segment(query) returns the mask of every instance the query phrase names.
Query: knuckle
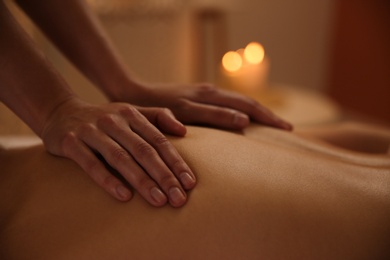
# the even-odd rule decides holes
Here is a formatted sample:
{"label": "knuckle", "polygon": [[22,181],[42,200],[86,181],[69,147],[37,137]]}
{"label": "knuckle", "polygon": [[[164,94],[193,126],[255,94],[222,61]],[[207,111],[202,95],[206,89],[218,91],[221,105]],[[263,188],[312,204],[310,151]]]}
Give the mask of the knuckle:
{"label": "knuckle", "polygon": [[174,172],[178,172],[184,169],[186,169],[184,161],[179,159],[177,159],[171,164],[171,168]]}
{"label": "knuckle", "polygon": [[209,83],[203,83],[197,86],[197,94],[201,96],[208,95],[212,94],[218,91],[218,89],[213,84]]}
{"label": "knuckle", "polygon": [[113,149],[111,153],[111,159],[113,162],[118,161],[125,161],[130,159],[130,154],[129,156],[128,152],[121,148],[115,148],[117,149]]}
{"label": "knuckle", "polygon": [[81,136],[85,136],[89,135],[94,131],[96,130],[95,124],[94,126],[92,123],[86,123],[81,125],[80,125],[77,130],[78,132]]}
{"label": "knuckle", "polygon": [[223,119],[227,119],[229,118],[230,120],[230,117],[234,117],[237,112],[235,110],[229,109],[217,109],[213,112],[216,114],[214,114],[216,118]]}
{"label": "knuckle", "polygon": [[147,176],[145,175],[141,175],[143,176],[140,176],[136,179],[134,181],[134,185],[140,189],[148,189],[154,185],[153,181]]}
{"label": "knuckle", "polygon": [[255,100],[249,97],[245,96],[244,97],[244,102],[245,102],[254,107],[260,106],[259,105],[259,103]]}
{"label": "knuckle", "polygon": [[192,107],[191,102],[190,102],[186,100],[180,100],[176,105],[176,107],[175,108],[182,112],[186,112],[191,111]]}
{"label": "knuckle", "polygon": [[198,85],[198,91],[207,92],[212,92],[216,90],[216,88],[214,84],[210,83],[202,83]]}
{"label": "knuckle", "polygon": [[161,134],[156,134],[153,138],[154,145],[155,144],[159,146],[164,145],[168,145],[169,143],[168,139],[163,135]]}
{"label": "knuckle", "polygon": [[97,123],[98,127],[106,126],[111,127],[115,125],[116,123],[116,121],[114,115],[110,114],[103,114],[105,115],[101,115],[97,120]]}
{"label": "knuckle", "polygon": [[78,139],[76,133],[72,131],[73,132],[68,132],[63,135],[61,139],[61,146],[64,154],[67,156],[69,155],[69,153],[76,144]]}
{"label": "knuckle", "polygon": [[139,114],[138,110],[134,107],[129,105],[123,104],[119,109],[119,113],[123,116],[127,118],[133,118],[139,115]]}
{"label": "knuckle", "polygon": [[213,117],[212,122],[224,125],[227,124],[228,126],[230,122],[234,119],[237,114],[237,111],[230,109],[217,109],[213,111]]}
{"label": "knuckle", "polygon": [[87,173],[94,179],[96,179],[98,172],[99,166],[100,168],[100,163],[99,161],[94,159],[89,159],[91,160],[87,160],[84,165],[85,165],[84,168]]}
{"label": "knuckle", "polygon": [[111,175],[108,175],[104,177],[101,184],[103,187],[108,188],[114,185],[116,181],[116,178],[115,177]]}
{"label": "knuckle", "polygon": [[168,174],[163,174],[163,175],[159,177],[158,182],[161,187],[163,187],[168,188],[172,186],[177,185],[177,181],[176,180],[173,176],[174,175]]}
{"label": "knuckle", "polygon": [[144,154],[149,155],[154,154],[154,148],[147,143],[145,142],[140,142],[136,144],[136,150],[139,154],[144,155]]}
{"label": "knuckle", "polygon": [[172,115],[172,111],[168,108],[158,108],[159,113],[163,114],[167,114]]}

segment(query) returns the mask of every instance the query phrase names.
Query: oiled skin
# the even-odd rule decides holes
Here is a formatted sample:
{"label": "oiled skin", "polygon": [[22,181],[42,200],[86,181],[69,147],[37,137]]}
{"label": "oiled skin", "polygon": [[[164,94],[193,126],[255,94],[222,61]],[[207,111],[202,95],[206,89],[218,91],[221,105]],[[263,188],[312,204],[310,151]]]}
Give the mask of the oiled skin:
{"label": "oiled skin", "polygon": [[355,152],[307,139],[290,133],[252,125],[244,135],[205,128],[189,127],[186,138],[169,138],[198,177],[198,185],[189,195],[189,200],[184,207],[177,209],[167,206],[160,208],[151,206],[137,194],[129,203],[118,202],[98,187],[71,161],[49,155],[41,145],[17,149],[3,148],[0,153],[1,174],[0,179],[0,259],[223,259],[385,259],[390,257],[390,155]]}

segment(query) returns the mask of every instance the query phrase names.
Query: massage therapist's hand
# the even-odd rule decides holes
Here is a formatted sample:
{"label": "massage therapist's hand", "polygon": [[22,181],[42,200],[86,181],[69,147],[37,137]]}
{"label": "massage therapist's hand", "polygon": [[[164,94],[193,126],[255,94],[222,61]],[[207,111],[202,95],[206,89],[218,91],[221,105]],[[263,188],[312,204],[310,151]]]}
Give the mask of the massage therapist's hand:
{"label": "massage therapist's hand", "polygon": [[242,95],[235,92],[225,91],[207,83],[192,85],[150,85],[140,84],[127,88],[122,89],[118,94],[108,95],[111,100],[125,102],[145,106],[150,106],[167,107],[172,111],[177,119],[186,124],[202,124],[229,129],[240,130],[248,126],[251,119],[255,122],[287,130],[291,130],[293,126],[279,118],[270,111],[251,98]]}
{"label": "massage therapist's hand", "polygon": [[186,198],[186,190],[193,188],[195,184],[195,179],[194,175],[173,146],[155,126],[167,133],[182,136],[186,133],[185,127],[177,121],[168,109],[152,108],[137,108],[128,104],[120,103],[110,103],[102,106],[92,105],[79,100],[72,99],[61,105],[52,113],[44,127],[41,136],[48,151],[54,154],[72,159],[82,167],[96,183],[113,196],[119,200],[126,201],[132,197],[131,191],[117,178],[112,175],[95,154],[100,154],[110,166],[120,173],[122,177],[150,203],[155,206],[162,206],[168,201],[172,206],[177,207],[184,205]]}

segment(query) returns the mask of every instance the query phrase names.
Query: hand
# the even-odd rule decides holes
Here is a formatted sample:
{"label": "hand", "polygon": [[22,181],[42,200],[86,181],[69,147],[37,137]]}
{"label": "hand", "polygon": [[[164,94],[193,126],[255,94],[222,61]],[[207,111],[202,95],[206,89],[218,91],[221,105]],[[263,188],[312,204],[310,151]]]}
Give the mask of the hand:
{"label": "hand", "polygon": [[82,167],[93,180],[107,192],[119,200],[126,201],[132,197],[131,191],[118,178],[111,174],[102,161],[98,159],[97,154],[103,157],[106,162],[113,168],[136,190],[151,204],[155,206],[162,206],[168,201],[172,206],[177,207],[184,205],[186,198],[186,190],[193,188],[195,184],[195,179],[194,175],[173,146],[167,139],[154,125],[158,126],[162,131],[179,136],[184,136],[186,132],[185,127],[177,121],[168,109],[152,108],[137,108],[128,104],[118,103],[112,103],[101,106],[90,105],[78,100],[71,100],[57,107],[47,121],[43,129],[41,136],[48,151],[54,154],[72,159]]}
{"label": "hand", "polygon": [[156,86],[144,85],[139,84],[138,87],[134,87],[126,89],[119,95],[119,98],[111,97],[112,100],[130,103],[145,106],[150,106],[167,107],[173,112],[177,119],[186,124],[204,124],[224,128],[236,130],[240,130],[248,126],[251,120],[263,124],[287,130],[292,130],[292,125],[279,118],[270,111],[251,98],[242,95],[237,93],[220,89],[210,84],[200,84],[187,86],[175,85],[160,85]]}

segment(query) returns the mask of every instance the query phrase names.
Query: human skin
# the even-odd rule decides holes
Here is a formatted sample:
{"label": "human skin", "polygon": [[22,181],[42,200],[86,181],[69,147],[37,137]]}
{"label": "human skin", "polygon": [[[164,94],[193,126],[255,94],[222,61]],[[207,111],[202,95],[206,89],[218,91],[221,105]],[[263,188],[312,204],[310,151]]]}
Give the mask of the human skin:
{"label": "human skin", "polygon": [[94,153],[99,153],[119,171],[122,177],[132,184],[144,197],[151,205],[162,206],[168,202],[177,207],[182,206],[186,200],[186,190],[191,189],[195,184],[195,179],[191,171],[172,145],[157,128],[165,132],[180,136],[185,135],[186,129],[172,114],[168,109],[135,107],[129,104],[119,103],[111,103],[103,105],[93,105],[87,103],[76,96],[50,63],[21,29],[8,10],[4,3],[0,0],[0,100],[28,124],[31,128],[43,141],[47,150],[53,154],[69,158],[77,162],[96,183],[113,196],[122,201],[128,201],[131,197],[131,192],[119,179],[112,176],[104,167]]}
{"label": "human skin", "polygon": [[93,180],[107,192],[119,200],[126,201],[131,199],[132,193],[119,179],[110,175],[98,159],[97,153],[101,155],[150,203],[155,206],[161,206],[169,203],[178,208],[186,203],[186,192],[195,186],[196,180],[191,170],[172,145],[160,131],[178,136],[184,136],[187,130],[174,116],[168,107],[185,123],[203,123],[226,128],[241,129],[249,125],[249,117],[256,121],[286,129],[291,129],[291,125],[278,118],[257,103],[237,94],[221,91],[209,85],[203,85],[180,91],[175,88],[150,88],[136,80],[131,72],[127,69],[99,24],[98,20],[83,1],[74,0],[64,1],[41,0],[29,1],[18,1],[23,8],[73,63],[113,101],[123,102],[101,105],[92,105],[77,97],[55,69],[23,31],[8,10],[4,2],[0,0],[0,100],[14,112],[43,140],[45,147],[50,153],[71,159],[78,163]]}
{"label": "human skin", "polygon": [[165,107],[169,108],[182,123],[191,124],[206,124],[223,128],[239,130],[248,125],[250,119],[256,122],[284,129],[291,130],[292,126],[252,99],[239,94],[222,90],[208,83],[194,84],[151,84],[139,78],[128,68],[101,25],[99,20],[95,14],[83,0],[70,0],[66,1],[56,0],[18,0],[17,2],[62,52],[74,65],[113,101],[128,102],[135,105]]}
{"label": "human skin", "polygon": [[[179,209],[168,206],[157,208],[150,206],[136,193],[131,203],[121,203],[112,199],[94,185],[81,171],[79,167],[70,161],[48,155],[41,146],[16,149],[3,149],[0,154],[0,163],[4,167],[0,178],[1,242],[0,250],[4,259],[184,259],[388,259],[390,235],[390,157],[379,145],[376,151],[368,153],[344,149],[319,140],[305,138],[285,132],[263,127],[252,126],[243,134],[189,126],[186,138],[169,138],[194,171],[198,180],[197,188],[191,191],[187,205]],[[381,138],[381,143],[390,143],[388,130]]]}

